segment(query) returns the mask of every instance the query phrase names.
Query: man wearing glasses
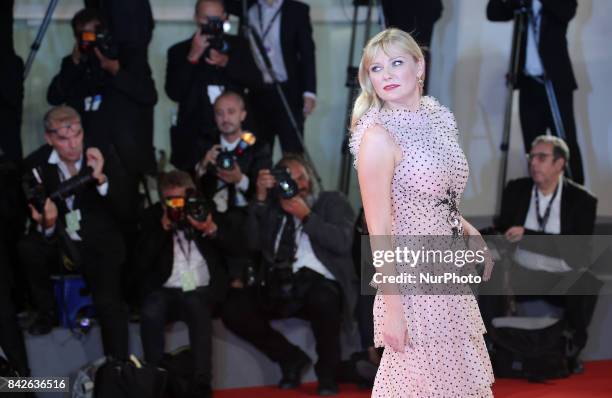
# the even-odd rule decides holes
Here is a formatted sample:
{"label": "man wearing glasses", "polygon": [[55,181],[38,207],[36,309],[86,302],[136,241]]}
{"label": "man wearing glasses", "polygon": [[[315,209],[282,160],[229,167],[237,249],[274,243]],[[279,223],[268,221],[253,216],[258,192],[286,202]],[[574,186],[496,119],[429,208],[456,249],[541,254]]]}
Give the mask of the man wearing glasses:
{"label": "man wearing glasses", "polygon": [[[48,334],[57,321],[51,274],[66,273],[67,268],[82,275],[92,295],[94,307],[100,324],[105,355],[121,360],[127,359],[128,346],[127,309],[121,297],[120,265],[124,262],[125,250],[117,220],[126,211],[124,203],[125,179],[115,153],[92,147],[84,148],[84,133],[79,115],[74,109],[67,106],[59,106],[48,111],[44,118],[45,138],[46,144],[30,155],[25,161],[27,174],[35,174],[34,181],[30,185],[43,185],[46,199],[36,207],[34,200],[29,203],[32,222],[29,233],[19,244],[20,258],[27,272],[31,290],[32,303],[37,313],[29,329],[32,335]],[[52,201],[49,197],[63,182],[74,177],[91,175],[89,182],[82,185],[75,192]]]}
{"label": "man wearing glasses", "polygon": [[[597,203],[596,197],[582,186],[563,176],[564,172],[570,160],[568,145],[561,139],[555,136],[542,135],[535,138],[528,156],[530,177],[517,179],[509,182],[503,193],[501,214],[496,223],[496,229],[504,233],[506,240],[512,243],[525,243],[524,235],[593,235]],[[583,369],[577,355],[585,347],[587,340],[587,328],[595,307],[597,296],[571,295],[563,296],[544,296],[540,297],[551,304],[563,309],[571,331],[575,350],[569,356],[571,370],[579,372]],[[542,286],[553,277],[561,280],[572,272],[572,261],[550,255],[544,255],[523,248],[519,245],[512,260],[519,266],[512,269],[511,278],[517,281],[537,280]],[[518,301],[532,300],[532,296],[516,296]],[[588,259],[584,259],[586,263],[579,266],[588,266]]]}

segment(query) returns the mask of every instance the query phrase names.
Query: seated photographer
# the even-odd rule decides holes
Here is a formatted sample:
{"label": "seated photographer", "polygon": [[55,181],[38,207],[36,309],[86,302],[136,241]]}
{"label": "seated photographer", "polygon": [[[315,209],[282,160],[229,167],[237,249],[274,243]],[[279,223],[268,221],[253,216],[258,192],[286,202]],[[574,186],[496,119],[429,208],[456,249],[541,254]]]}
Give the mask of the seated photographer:
{"label": "seated photographer", "polygon": [[[253,134],[242,130],[242,123],[247,115],[241,95],[227,90],[216,99],[214,106],[218,134],[207,139],[204,147],[206,154],[196,167],[196,173],[199,178],[201,189],[206,198],[211,198],[218,213],[217,224],[231,226],[238,232],[244,235],[239,241],[246,241],[245,228],[248,201],[252,199],[259,170],[271,167],[271,155],[268,145],[255,139]],[[251,262],[252,254],[245,245],[233,245],[224,250],[224,256],[229,269],[232,285],[244,283],[244,277]]]}
{"label": "seated photographer", "polygon": [[[592,235],[596,216],[597,199],[582,186],[563,176],[565,168],[570,159],[569,147],[563,140],[554,136],[541,135],[533,141],[528,157],[530,177],[510,181],[503,192],[501,214],[495,225],[496,229],[502,232],[508,242],[519,244],[525,235]],[[563,257],[549,256],[523,248],[519,245],[514,254],[513,260],[518,266],[513,268],[510,277],[515,290],[522,288],[517,284],[528,281],[561,281],[572,269],[571,261],[566,261]],[[593,313],[597,299],[597,295],[573,295],[567,294],[563,296],[542,296],[538,297],[564,309],[566,318],[573,333],[573,343],[576,349],[571,355],[572,365],[575,371],[580,371],[581,365],[577,358],[580,351],[585,347],[587,340],[587,329]],[[515,298],[520,301],[531,300],[533,296],[519,296]]]}
{"label": "seated photographer", "polygon": [[282,372],[279,387],[283,389],[295,388],[300,384],[301,375],[312,360],[301,350],[268,324],[270,319],[299,317],[310,321],[315,338],[318,361],[314,369],[319,380],[318,391],[320,395],[337,395],[336,376],[341,357],[340,330],[342,321],[351,322],[356,297],[355,290],[356,279],[351,258],[354,213],[346,198],[338,192],[314,192],[313,187],[314,181],[308,165],[300,156],[286,155],[272,171],[264,169],[259,172],[256,187],[256,200],[250,204],[247,226],[249,248],[261,251],[264,260],[262,265],[264,278],[257,286],[248,286],[242,289],[231,289],[222,312],[223,321],[231,331],[253,344],[273,361],[279,364]]}
{"label": "seated photographer", "polygon": [[51,273],[66,273],[65,267],[81,273],[92,295],[93,303],[101,329],[105,355],[121,360],[127,359],[128,347],[128,313],[121,296],[121,265],[124,261],[125,251],[117,220],[125,210],[123,202],[123,176],[117,158],[111,150],[103,152],[95,147],[83,148],[84,133],[78,113],[70,107],[60,105],[47,112],[44,119],[45,139],[47,143],[30,155],[25,161],[29,173],[35,175],[32,181],[25,181],[32,221],[29,233],[18,245],[21,261],[27,271],[31,291],[32,303],[38,314],[28,330],[33,335],[47,334],[57,322]]}
{"label": "seated photographer", "polygon": [[192,37],[174,45],[168,50],[165,89],[169,98],[178,103],[178,115],[175,126],[171,128],[171,163],[181,169],[190,171],[199,160],[202,153],[200,144],[215,127],[213,105],[218,96],[227,88],[243,94],[245,88],[252,88],[262,84],[262,78],[249,49],[248,43],[244,38],[224,33],[223,26],[227,19],[223,0],[196,0],[195,17],[196,31]]}
{"label": "seated photographer", "polygon": [[182,320],[186,322],[194,361],[195,379],[192,386],[193,396],[204,397],[211,396],[211,356],[212,336],[211,313],[214,305],[223,299],[227,286],[226,273],[216,246],[221,233],[202,200],[195,195],[195,186],[189,174],[176,170],[161,175],[159,181],[160,203],[146,209],[138,245],[136,261],[139,274],[142,303],[141,312],[141,334],[145,358],[147,362],[155,366],[159,365],[164,353],[165,338],[164,333],[166,324],[171,321]]}
{"label": "seated photographer", "polygon": [[145,173],[155,172],[156,166],[153,149],[153,108],[157,101],[157,94],[148,61],[146,48],[137,48],[121,46],[113,41],[112,36],[100,11],[96,9],[87,8],[75,13],[71,23],[76,42],[71,54],[63,59],[59,73],[54,77],[48,89],[47,96],[48,102],[53,105],[67,104],[77,110],[81,117],[83,126],[87,134],[87,144],[96,146],[112,144],[133,181],[135,192],[139,176]]}

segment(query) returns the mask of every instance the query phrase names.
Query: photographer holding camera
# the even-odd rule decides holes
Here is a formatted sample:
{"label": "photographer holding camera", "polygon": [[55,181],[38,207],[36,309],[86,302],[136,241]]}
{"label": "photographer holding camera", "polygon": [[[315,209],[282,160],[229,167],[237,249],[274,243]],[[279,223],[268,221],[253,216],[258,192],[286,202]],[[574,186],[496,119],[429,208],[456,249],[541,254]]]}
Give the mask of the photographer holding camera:
{"label": "photographer holding camera", "polygon": [[124,261],[125,249],[117,221],[121,214],[127,211],[124,204],[124,177],[112,150],[105,151],[103,156],[101,149],[93,147],[83,148],[84,133],[78,112],[70,107],[60,105],[47,112],[44,119],[45,137],[47,143],[25,159],[28,173],[35,169],[36,186],[26,188],[32,219],[32,226],[28,234],[18,245],[21,261],[27,270],[34,309],[38,312],[28,331],[34,335],[48,334],[57,321],[51,273],[65,273],[64,267],[69,267],[81,273],[92,295],[94,307],[100,324],[105,355],[121,360],[127,359],[128,346],[127,309],[121,297],[121,265]]}
{"label": "photographer holding camera", "polygon": [[195,379],[192,386],[193,396],[204,397],[211,396],[211,354],[212,337],[211,314],[213,306],[223,299],[227,285],[226,273],[216,245],[224,233],[223,228],[216,225],[205,202],[195,195],[195,186],[189,174],[176,170],[160,175],[159,185],[162,201],[146,210],[138,246],[136,251],[142,301],[141,314],[141,334],[146,362],[158,366],[164,354],[164,330],[168,321],[184,320],[189,328],[190,343],[194,361]]}
{"label": "photographer holding camera", "polygon": [[[200,185],[205,197],[213,199],[218,216],[217,223],[236,229],[238,233],[243,233],[246,221],[248,201],[253,198],[258,174],[261,169],[270,168],[272,163],[270,150],[267,144],[256,140],[254,135],[241,129],[246,115],[244,100],[239,94],[231,91],[226,91],[216,99],[214,106],[218,135],[207,138],[205,146],[206,154],[196,167],[196,172],[199,178]],[[251,262],[252,254],[245,245],[233,245],[223,252],[229,271],[232,285],[240,285],[244,283]],[[245,241],[247,236],[243,236],[237,241]]]}
{"label": "photographer holding camera", "polygon": [[195,20],[197,29],[192,38],[175,44],[168,51],[165,89],[168,96],[179,104],[177,123],[171,130],[171,162],[177,167],[184,170],[192,170],[201,157],[201,143],[215,128],[213,105],[218,96],[228,88],[242,94],[245,88],[253,88],[262,84],[261,76],[249,49],[248,44],[243,38],[225,33],[223,27],[227,20],[223,0],[197,0],[195,7]]}
{"label": "photographer holding camera", "polygon": [[59,74],[54,77],[49,87],[47,95],[48,102],[53,105],[67,104],[77,110],[81,117],[89,145],[100,146],[113,145],[132,181],[133,194],[137,193],[138,180],[142,174],[154,172],[156,168],[153,147],[153,108],[157,101],[157,94],[148,61],[146,48],[136,48],[116,45],[100,12],[96,9],[86,8],[76,13],[71,22],[76,41],[72,54],[64,57]]}
{"label": "photographer holding camera", "polygon": [[279,387],[285,389],[298,387],[303,372],[310,363],[310,358],[299,348],[293,345],[280,333],[270,326],[269,320],[296,316],[310,321],[315,338],[318,360],[315,369],[319,382],[318,391],[320,395],[337,395],[336,377],[340,358],[340,330],[342,321],[350,324],[355,304],[356,277],[351,259],[352,233],[355,215],[346,198],[339,192],[322,192],[318,195],[313,189],[312,171],[302,157],[295,155],[285,155],[274,170],[260,170],[256,186],[256,200],[250,204],[247,224],[248,244],[251,249],[261,251],[263,257],[264,277],[258,288],[231,289],[223,311],[223,320],[226,326],[236,334],[253,344],[281,367],[282,375]]}

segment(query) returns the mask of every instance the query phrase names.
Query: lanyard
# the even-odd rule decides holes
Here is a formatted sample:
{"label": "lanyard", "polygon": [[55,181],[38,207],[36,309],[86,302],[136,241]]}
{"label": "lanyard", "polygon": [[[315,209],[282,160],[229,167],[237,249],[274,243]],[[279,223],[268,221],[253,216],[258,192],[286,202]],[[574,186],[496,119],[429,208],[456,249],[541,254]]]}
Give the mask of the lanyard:
{"label": "lanyard", "polygon": [[548,204],[542,217],[540,214],[539,195],[537,187],[535,187],[536,214],[538,223],[539,224],[540,232],[544,232],[545,228],[551,212],[552,204],[556,197],[559,190],[560,183],[558,183],[553,195]]}
{"label": "lanyard", "polygon": [[186,260],[187,264],[187,268],[191,267],[190,261],[191,251],[191,241],[187,241],[187,249],[186,251],[183,245],[183,240],[178,232],[175,232],[174,237],[175,235],[180,250]]}
{"label": "lanyard", "polygon": [[265,40],[265,39],[269,32],[273,24],[280,14],[282,6],[277,9],[277,10],[270,20],[266,28],[264,29],[262,17],[261,5],[258,2],[257,6],[259,23],[262,41]]}

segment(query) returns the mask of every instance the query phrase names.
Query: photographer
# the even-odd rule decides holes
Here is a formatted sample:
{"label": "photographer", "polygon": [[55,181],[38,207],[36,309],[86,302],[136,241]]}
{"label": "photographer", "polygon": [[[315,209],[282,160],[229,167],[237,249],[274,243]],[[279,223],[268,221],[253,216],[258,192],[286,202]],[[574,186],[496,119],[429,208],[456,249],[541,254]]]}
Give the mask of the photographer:
{"label": "photographer", "polygon": [[513,21],[515,11],[526,8],[529,13],[526,30],[520,45],[518,87],[520,91],[519,102],[519,111],[525,152],[529,152],[530,145],[537,135],[549,129],[554,132],[555,128],[543,80],[544,76],[549,78],[552,83],[558,104],[560,115],[566,135],[565,139],[572,154],[573,159],[570,165],[573,180],[579,184],[584,184],[584,176],[581,153],[578,144],[573,105],[573,93],[577,86],[569,54],[566,36],[569,24],[576,14],[577,0],[489,0],[487,7],[487,18],[491,21]]}
{"label": "photographer", "polygon": [[[504,190],[500,217],[496,221],[496,229],[503,233],[506,240],[511,243],[525,242],[523,237],[533,235],[592,235],[596,221],[597,198],[582,186],[563,176],[563,172],[570,159],[570,151],[567,144],[559,138],[552,136],[540,135],[531,144],[531,150],[528,156],[530,177],[510,181]],[[514,252],[513,259],[517,266],[513,268],[510,277],[513,288],[517,295],[516,299],[521,302],[533,300],[534,296],[520,295],[521,289],[534,284],[539,291],[544,291],[549,281],[554,286],[569,275],[587,277],[589,273],[575,273],[576,270],[589,264],[574,264],[562,250],[558,255],[536,253],[533,249],[547,252],[543,241],[538,241],[538,248],[520,247]],[[575,352],[571,353],[569,358],[571,369],[577,373],[582,372],[582,365],[578,357],[581,350],[586,346],[588,327],[594,311],[597,300],[597,295],[577,295],[569,293],[562,296],[547,295],[540,298],[553,305],[563,308],[572,336]],[[574,251],[574,247],[565,247],[564,250]]]}
{"label": "photographer", "polygon": [[215,127],[213,104],[218,96],[227,88],[242,94],[245,88],[253,88],[261,84],[261,77],[249,49],[248,44],[243,38],[223,33],[223,24],[228,19],[222,0],[197,0],[195,8],[195,20],[197,28],[192,38],[177,43],[168,50],[165,88],[167,95],[179,105],[177,122],[171,129],[172,162],[176,167],[191,171],[202,155],[202,142]]}
{"label": "photographer", "polygon": [[136,262],[138,266],[142,301],[141,314],[141,334],[146,362],[158,366],[164,354],[164,328],[169,321],[184,320],[188,326],[190,342],[194,361],[195,379],[192,386],[193,396],[203,397],[210,396],[212,331],[211,314],[213,306],[223,299],[227,285],[226,274],[216,246],[223,232],[215,223],[203,203],[199,202],[195,214],[189,207],[189,193],[196,190],[190,175],[182,171],[172,171],[160,176],[159,185],[162,201],[146,210],[138,245]]}
{"label": "photographer", "polygon": [[270,326],[269,320],[296,316],[310,321],[315,338],[318,360],[315,369],[319,382],[318,391],[320,395],[337,395],[336,377],[340,358],[340,329],[343,318],[348,323],[352,317],[355,301],[355,276],[351,258],[352,236],[354,213],[345,197],[338,192],[324,192],[317,194],[313,189],[312,175],[306,162],[300,156],[286,155],[274,170],[261,170],[257,179],[256,200],[250,204],[247,225],[249,247],[254,250],[260,250],[264,259],[264,277],[259,292],[254,288],[232,289],[223,310],[223,320],[226,326],[236,334],[253,344],[281,367],[282,375],[279,387],[285,389],[298,387],[303,370],[311,363],[309,357],[300,349],[292,344],[281,334]]}
{"label": "photographer", "polygon": [[137,48],[118,46],[113,40],[99,11],[95,9],[86,8],[76,13],[71,22],[76,42],[72,54],[65,57],[62,62],[60,72],[53,79],[47,93],[48,102],[53,105],[67,104],[78,111],[87,134],[88,145],[98,146],[114,146],[123,165],[129,173],[135,192],[140,174],[154,172],[156,168],[153,150],[153,108],[157,101],[157,94],[147,58],[146,48]]}
{"label": "photographer", "polygon": [[[105,355],[122,360],[127,358],[128,345],[127,310],[121,297],[121,265],[124,260],[124,245],[117,222],[119,215],[125,212],[123,177],[118,161],[110,149],[103,155],[100,149],[93,147],[83,148],[84,133],[78,113],[70,107],[60,106],[49,110],[44,118],[45,138],[47,143],[24,160],[30,174],[35,167],[41,181],[37,185],[28,189],[30,193],[44,191],[44,195],[29,195],[32,226],[28,234],[18,245],[22,264],[27,270],[36,317],[29,330],[32,335],[48,334],[57,321],[51,273],[64,273],[67,266],[81,273],[92,295],[93,303],[100,324]],[[57,195],[58,190],[66,187],[77,176],[82,182],[68,193]]]}
{"label": "photographer", "polygon": [[[205,148],[206,154],[196,167],[196,172],[200,180],[201,189],[207,198],[211,198],[219,215],[217,223],[236,228],[242,232],[247,216],[247,204],[254,196],[257,177],[261,169],[271,167],[271,155],[268,145],[256,139],[251,133],[243,131],[242,124],[246,116],[244,100],[238,93],[226,91],[216,99],[214,106],[218,134],[206,140]],[[224,253],[233,285],[244,283],[244,276],[251,261],[251,253],[245,245],[233,245]],[[240,241],[247,240],[245,235]]]}

